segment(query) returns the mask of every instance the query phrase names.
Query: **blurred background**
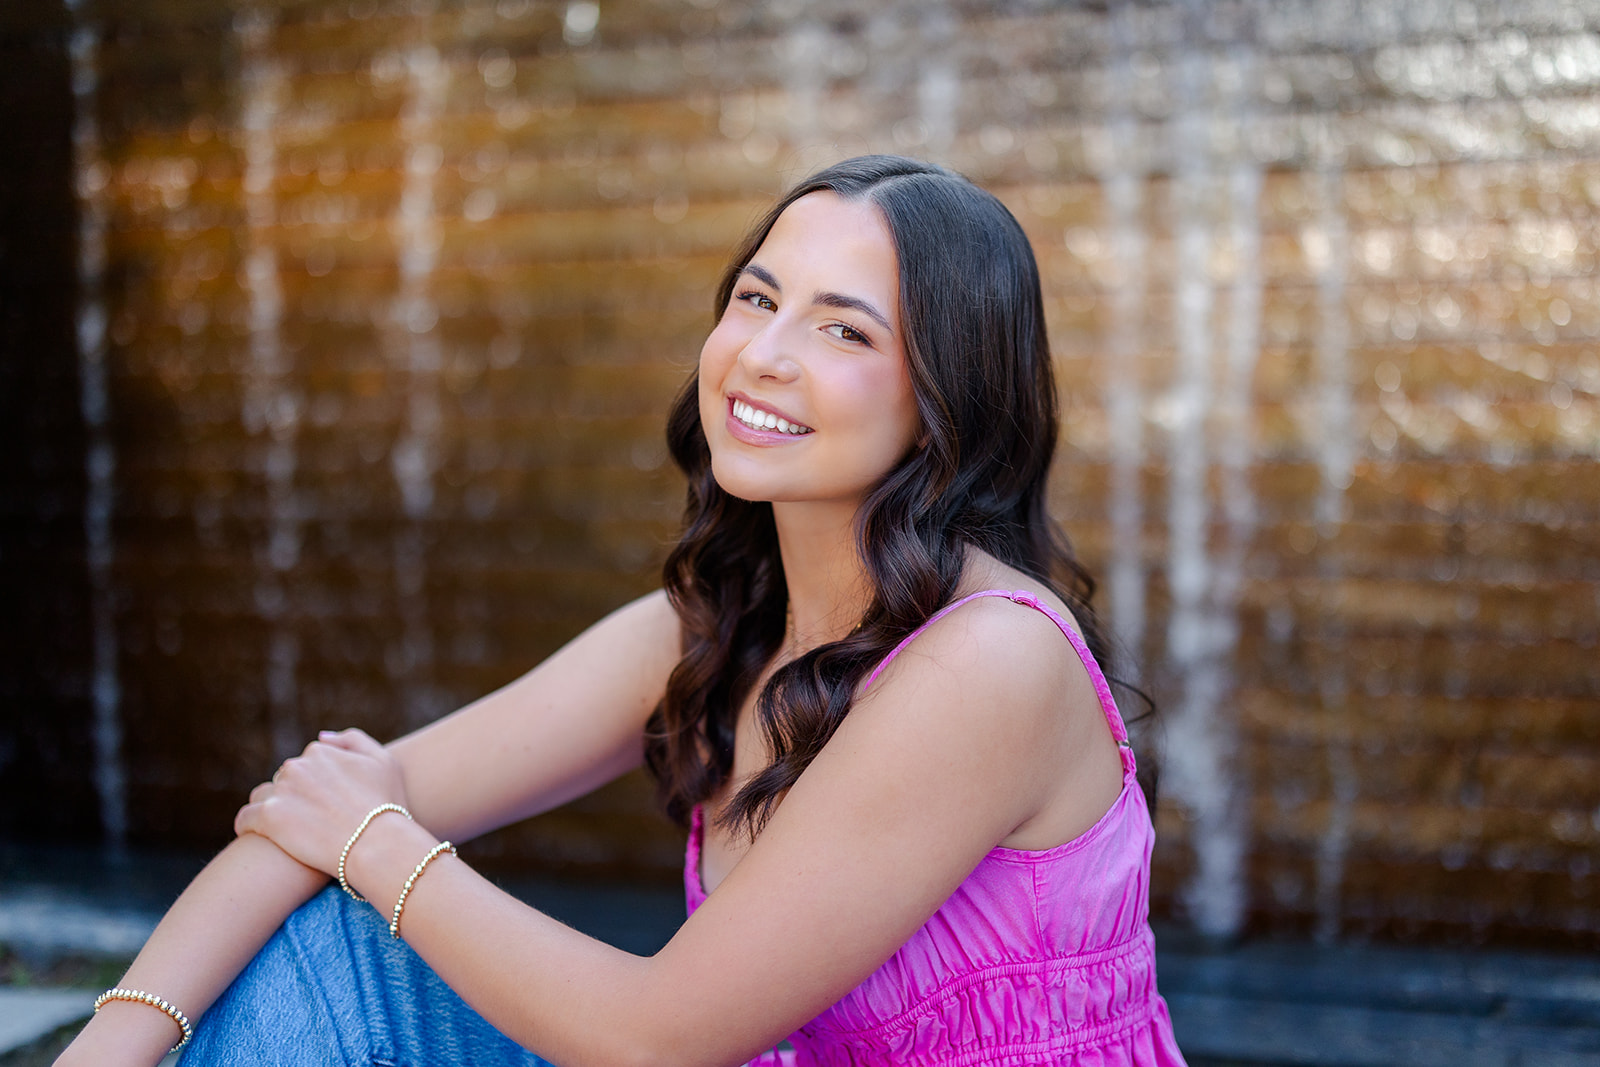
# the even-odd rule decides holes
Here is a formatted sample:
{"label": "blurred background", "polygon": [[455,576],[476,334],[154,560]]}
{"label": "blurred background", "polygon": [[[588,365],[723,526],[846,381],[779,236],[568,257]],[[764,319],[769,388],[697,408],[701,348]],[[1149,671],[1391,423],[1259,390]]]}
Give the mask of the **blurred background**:
{"label": "blurred background", "polygon": [[[607,611],[655,586],[683,489],[663,450],[664,412],[712,322],[712,284],[732,244],[774,195],[814,167],[865,151],[901,152],[945,163],[995,192],[1021,220],[1039,256],[1065,407],[1053,507],[1102,583],[1097,601],[1163,716],[1145,744],[1163,749],[1154,906],[1159,919],[1207,934],[1600,948],[1600,309],[1594,274],[1600,201],[1600,4],[1593,0],[1251,0],[1066,4],[1027,0],[278,0],[42,0],[0,9],[0,832],[13,863],[43,844],[198,854],[222,845],[244,793],[324,725],[394,736],[514,678]],[[562,810],[476,843],[467,856],[488,869],[673,884],[683,844],[635,776]]]}

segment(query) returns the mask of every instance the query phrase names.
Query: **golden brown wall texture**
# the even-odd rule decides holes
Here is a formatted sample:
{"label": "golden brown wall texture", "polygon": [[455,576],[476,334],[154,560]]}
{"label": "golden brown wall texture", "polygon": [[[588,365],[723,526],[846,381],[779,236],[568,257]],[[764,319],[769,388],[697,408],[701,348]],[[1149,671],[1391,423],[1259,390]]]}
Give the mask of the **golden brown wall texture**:
{"label": "golden brown wall texture", "polygon": [[[1130,3],[623,0],[81,1],[4,15],[6,140],[4,417],[5,629],[0,789],[5,833],[59,832],[162,845],[216,845],[240,796],[321,725],[356,725],[389,737],[511,679],[611,607],[650,588],[677,515],[680,483],[663,456],[661,417],[711,321],[710,286],[729,245],[772,194],[813,166],[862,151],[903,151],[954,165],[1003,197],[1030,232],[1042,264],[1066,409],[1056,511],[1103,580],[1101,606],[1162,706],[1164,750],[1155,905],[1217,935],[1252,929],[1596,943],[1600,929],[1600,310],[1594,277],[1600,178],[1600,4],[1596,0]],[[635,780],[478,846],[481,861],[639,874],[672,871],[677,845]],[[48,823],[17,814],[38,795],[51,797]]]}

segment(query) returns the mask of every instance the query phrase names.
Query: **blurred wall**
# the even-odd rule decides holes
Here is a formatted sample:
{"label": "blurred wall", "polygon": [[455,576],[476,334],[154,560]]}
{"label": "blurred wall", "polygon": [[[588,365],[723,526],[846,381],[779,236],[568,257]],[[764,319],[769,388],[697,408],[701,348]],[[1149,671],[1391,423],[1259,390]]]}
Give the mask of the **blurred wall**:
{"label": "blurred wall", "polygon": [[[188,0],[84,0],[66,9],[7,11],[4,142],[4,541],[0,830],[186,846],[220,844],[240,796],[321,725],[356,725],[389,737],[511,679],[609,609],[653,586],[682,490],[663,453],[661,417],[711,321],[710,286],[731,244],[773,194],[816,165],[863,151],[899,151],[947,162],[1001,195],[1033,236],[1067,405],[1055,509],[1104,583],[1100,604],[1163,710],[1156,909],[1207,930],[1596,943],[1600,935],[1600,352],[1593,216],[1600,199],[1600,4],[1563,2],[873,3],[670,0],[325,0],[219,5]],[[478,861],[671,878],[680,839],[648,810],[648,786],[633,777],[593,798],[477,845]]]}

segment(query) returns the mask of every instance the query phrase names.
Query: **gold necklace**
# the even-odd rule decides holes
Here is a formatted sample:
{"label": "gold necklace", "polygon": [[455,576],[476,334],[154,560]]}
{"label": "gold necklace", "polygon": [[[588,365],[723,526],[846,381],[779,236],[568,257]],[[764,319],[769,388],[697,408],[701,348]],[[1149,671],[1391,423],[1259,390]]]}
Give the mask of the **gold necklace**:
{"label": "gold necklace", "polygon": [[791,602],[786,601],[786,612],[783,648],[784,657],[782,662],[787,663],[799,658],[798,635],[795,629],[792,606]]}

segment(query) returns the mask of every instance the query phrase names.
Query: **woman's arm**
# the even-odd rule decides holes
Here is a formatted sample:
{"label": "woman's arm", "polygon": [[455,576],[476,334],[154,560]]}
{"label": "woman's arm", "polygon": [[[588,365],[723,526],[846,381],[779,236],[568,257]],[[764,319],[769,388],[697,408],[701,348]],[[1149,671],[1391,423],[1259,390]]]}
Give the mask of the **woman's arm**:
{"label": "woman's arm", "polygon": [[[663,594],[655,593],[610,614],[518,681],[390,745],[395,797],[423,824],[460,842],[521,817],[557,806],[640,764],[642,729],[678,656],[680,637],[676,616]],[[118,985],[149,991],[172,1002],[195,1022],[289,915],[328,881],[328,875],[294,860],[268,838],[245,832],[213,859],[169,911]],[[58,1061],[58,1065],[156,1064],[178,1038],[178,1028],[166,1015],[143,1004],[113,1000],[96,1015]],[[356,823],[335,830],[347,836]]]}
{"label": "woman's arm", "polygon": [[[509,898],[454,857],[442,854],[416,882],[402,916],[400,933],[454,990],[505,1034],[561,1065],[741,1064],[826,1008],[882,964],[941,904],[989,850],[1047,809],[1088,826],[1110,805],[1120,786],[1120,763],[1087,675],[1050,620],[1007,604],[979,603],[934,625],[887,671],[792,788],[758,839],[710,898],[657,956],[642,959],[586,937]],[[342,796],[383,754],[358,736],[341,736],[240,815],[319,867],[331,867],[343,840],[318,832],[319,812]],[[350,879],[385,917],[413,866],[438,840],[425,824],[386,818],[375,823],[350,857]]]}
{"label": "woman's arm", "polygon": [[458,843],[577,798],[643,764],[642,727],[664,693],[668,676],[681,656],[681,626],[665,594],[658,591],[623,607],[597,623],[517,681],[387,746],[400,763],[408,807],[418,822]]}
{"label": "woman's arm", "polygon": [[[118,985],[154,993],[180,1008],[193,1024],[276,930],[286,917],[328,881],[326,874],[298,863],[266,838],[247,833],[234,840],[205,867],[169,910]],[[108,1002],[56,1061],[57,1067],[72,1065],[157,1064],[182,1035],[169,1016],[146,1005],[125,1001]]]}

